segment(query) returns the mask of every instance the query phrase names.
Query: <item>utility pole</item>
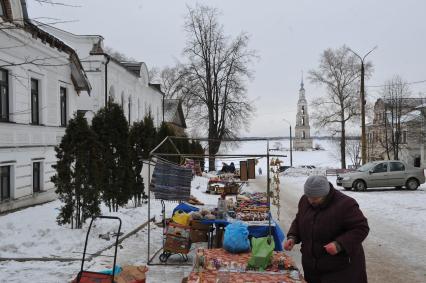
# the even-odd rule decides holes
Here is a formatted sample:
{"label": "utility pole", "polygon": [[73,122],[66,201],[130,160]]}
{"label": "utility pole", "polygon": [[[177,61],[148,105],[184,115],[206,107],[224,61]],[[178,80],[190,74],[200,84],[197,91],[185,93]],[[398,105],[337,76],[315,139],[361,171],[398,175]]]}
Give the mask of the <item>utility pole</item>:
{"label": "utility pole", "polygon": [[360,59],[361,63],[361,79],[360,88],[361,110],[361,151],[362,163],[363,165],[367,163],[366,140],[365,116],[365,106],[366,102],[365,97],[365,88],[364,84],[365,70],[364,61],[367,56],[378,47],[376,46],[368,52],[362,57],[349,48],[349,52],[350,51]]}
{"label": "utility pole", "polygon": [[293,167],[292,149],[292,128],[291,124],[288,120],[284,119],[283,120],[284,122],[285,120],[286,124],[287,122],[290,128],[290,167]]}
{"label": "utility pole", "polygon": [[293,167],[293,163],[292,152],[292,128],[290,124],[290,166]]}

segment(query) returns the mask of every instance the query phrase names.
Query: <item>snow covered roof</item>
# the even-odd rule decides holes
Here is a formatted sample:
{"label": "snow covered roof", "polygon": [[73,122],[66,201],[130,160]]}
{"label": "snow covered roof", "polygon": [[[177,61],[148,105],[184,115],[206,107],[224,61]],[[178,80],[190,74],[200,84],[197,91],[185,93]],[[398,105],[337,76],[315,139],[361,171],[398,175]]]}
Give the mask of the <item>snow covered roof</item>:
{"label": "snow covered roof", "polygon": [[400,118],[401,123],[405,123],[421,118],[421,116],[422,114],[420,110],[415,110],[401,116],[401,120]]}

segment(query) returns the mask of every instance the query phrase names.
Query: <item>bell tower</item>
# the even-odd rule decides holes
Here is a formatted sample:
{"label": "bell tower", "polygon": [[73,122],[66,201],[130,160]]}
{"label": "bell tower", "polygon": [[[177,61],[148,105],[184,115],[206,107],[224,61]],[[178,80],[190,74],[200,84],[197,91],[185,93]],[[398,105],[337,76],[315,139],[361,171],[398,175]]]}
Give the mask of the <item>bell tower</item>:
{"label": "bell tower", "polygon": [[303,72],[302,75],[299,93],[299,97],[297,106],[297,110],[295,132],[295,138],[293,144],[294,150],[305,150],[312,149],[313,144],[312,140],[310,136],[310,130],[308,108],[308,104],[305,96],[305,92],[303,80]]}

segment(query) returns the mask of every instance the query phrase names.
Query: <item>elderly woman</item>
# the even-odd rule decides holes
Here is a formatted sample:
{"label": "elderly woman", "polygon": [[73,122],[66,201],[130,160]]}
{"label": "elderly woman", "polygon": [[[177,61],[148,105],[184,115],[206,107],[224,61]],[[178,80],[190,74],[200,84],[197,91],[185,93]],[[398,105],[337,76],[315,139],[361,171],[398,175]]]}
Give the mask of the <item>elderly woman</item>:
{"label": "elderly woman", "polygon": [[367,282],[366,265],[362,242],[368,236],[369,228],[367,221],[355,200],[335,189],[325,176],[310,176],[306,181],[304,187],[304,194],[299,201],[297,214],[291,225],[284,248],[291,251],[295,244],[301,243],[302,263],[306,280],[310,283],[329,283],[333,282],[356,283],[362,283]]}

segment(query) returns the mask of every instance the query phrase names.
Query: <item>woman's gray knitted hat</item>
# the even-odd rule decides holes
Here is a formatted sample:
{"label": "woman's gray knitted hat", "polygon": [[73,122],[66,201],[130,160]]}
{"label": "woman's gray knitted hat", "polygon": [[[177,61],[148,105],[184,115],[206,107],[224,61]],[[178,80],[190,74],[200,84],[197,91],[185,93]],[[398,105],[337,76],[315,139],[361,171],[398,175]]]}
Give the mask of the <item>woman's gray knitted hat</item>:
{"label": "woman's gray knitted hat", "polygon": [[308,197],[320,197],[325,196],[329,193],[330,189],[330,186],[328,181],[326,177],[324,176],[309,176],[306,181],[304,185],[304,194]]}

